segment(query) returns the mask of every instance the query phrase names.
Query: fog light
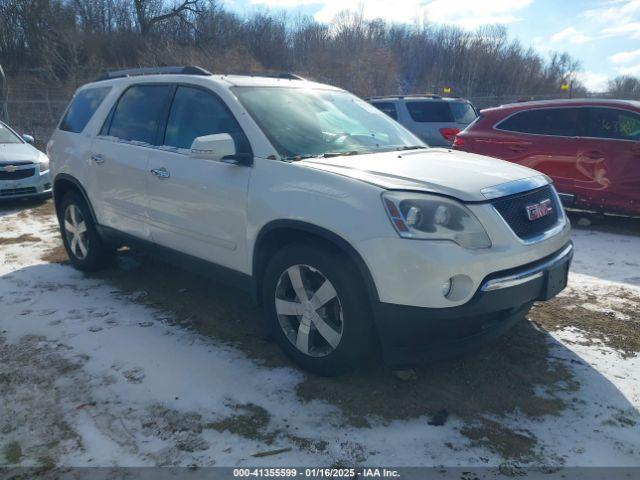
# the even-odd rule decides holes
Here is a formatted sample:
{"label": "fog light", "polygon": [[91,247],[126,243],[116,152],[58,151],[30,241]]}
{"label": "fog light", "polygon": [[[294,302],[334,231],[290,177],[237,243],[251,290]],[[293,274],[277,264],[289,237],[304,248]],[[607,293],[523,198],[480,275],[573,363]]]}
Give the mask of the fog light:
{"label": "fog light", "polygon": [[443,296],[446,297],[448,296],[451,290],[452,284],[452,279],[450,279],[448,280],[442,284],[441,289]]}

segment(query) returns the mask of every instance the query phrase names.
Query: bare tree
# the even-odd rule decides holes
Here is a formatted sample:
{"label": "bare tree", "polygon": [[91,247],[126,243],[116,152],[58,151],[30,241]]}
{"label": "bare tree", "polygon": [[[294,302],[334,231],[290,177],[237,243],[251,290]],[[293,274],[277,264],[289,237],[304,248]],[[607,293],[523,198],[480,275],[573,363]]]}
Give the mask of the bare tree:
{"label": "bare tree", "polygon": [[134,0],[134,4],[137,21],[141,35],[145,36],[149,34],[155,26],[171,19],[179,19],[186,23],[191,23],[189,19],[189,14],[200,14],[203,10],[201,0],[183,0],[171,7],[165,9],[163,0]]}
{"label": "bare tree", "polygon": [[608,93],[615,98],[626,99],[636,99],[640,98],[640,78],[629,76],[620,76],[608,82]]}
{"label": "bare tree", "polygon": [[72,87],[89,79],[96,71],[104,68],[196,62],[221,72],[245,72],[249,70],[288,70],[341,86],[363,95],[440,91],[446,86],[461,96],[494,96],[548,94],[560,94],[560,84],[571,81],[576,86],[575,76],[579,66],[569,55],[557,53],[546,60],[533,50],[508,37],[505,27],[490,26],[471,32],[454,27],[418,22],[412,25],[390,23],[383,20],[366,20],[361,13],[343,13],[327,25],[305,16],[292,17],[264,12],[241,16],[226,9],[217,0],[0,0],[0,63],[14,75],[23,69],[36,70],[50,84]]}
{"label": "bare tree", "polygon": [[8,87],[6,77],[3,69],[0,63],[0,120],[7,122],[9,121],[8,114],[8,108],[7,104],[8,98]]}

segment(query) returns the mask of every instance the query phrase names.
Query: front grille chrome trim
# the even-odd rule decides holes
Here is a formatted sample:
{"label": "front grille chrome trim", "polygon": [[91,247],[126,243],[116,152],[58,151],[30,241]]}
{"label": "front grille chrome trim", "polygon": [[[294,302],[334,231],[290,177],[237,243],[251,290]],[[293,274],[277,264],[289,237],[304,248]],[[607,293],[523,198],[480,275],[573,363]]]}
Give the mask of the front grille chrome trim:
{"label": "front grille chrome trim", "polygon": [[537,175],[534,176],[512,181],[481,189],[481,193],[487,200],[491,200],[503,197],[525,192],[539,188],[551,184],[545,175]]}
{"label": "front grille chrome trim", "polygon": [[546,270],[564,261],[572,256],[574,248],[572,243],[570,243],[558,253],[544,262],[538,265],[514,274],[499,278],[492,279],[485,282],[481,287],[481,291],[486,292],[498,290],[515,286],[530,282],[542,277]]}

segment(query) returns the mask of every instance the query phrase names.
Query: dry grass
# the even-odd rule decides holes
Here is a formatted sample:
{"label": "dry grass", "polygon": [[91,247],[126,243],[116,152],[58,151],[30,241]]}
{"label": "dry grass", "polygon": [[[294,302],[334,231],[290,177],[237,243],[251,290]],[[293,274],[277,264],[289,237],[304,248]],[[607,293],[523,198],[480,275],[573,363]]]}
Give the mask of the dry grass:
{"label": "dry grass", "polygon": [[32,242],[37,242],[41,240],[40,238],[30,234],[23,234],[16,237],[0,237],[0,245],[5,245],[18,244]]}
{"label": "dry grass", "polygon": [[[547,330],[554,331],[569,328],[576,328],[585,333],[582,343],[586,345],[592,345],[601,343],[618,351],[626,358],[634,356],[640,352],[640,296],[625,289],[621,289],[612,296],[624,301],[617,305],[614,312],[609,310],[603,303],[603,299],[599,298],[592,294],[587,294],[582,301],[575,294],[557,297],[550,301],[538,304],[531,313],[531,319],[538,325]],[[601,310],[585,308],[585,304],[590,304],[600,308]],[[624,319],[618,318],[620,314],[629,318]]]}

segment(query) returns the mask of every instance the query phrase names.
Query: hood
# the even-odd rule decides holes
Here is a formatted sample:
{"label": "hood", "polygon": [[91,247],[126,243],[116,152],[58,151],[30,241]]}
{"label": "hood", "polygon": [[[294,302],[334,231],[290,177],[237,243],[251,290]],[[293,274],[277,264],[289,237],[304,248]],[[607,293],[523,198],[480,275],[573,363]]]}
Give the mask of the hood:
{"label": "hood", "polygon": [[29,162],[38,163],[40,152],[35,148],[30,145],[25,143],[15,144],[6,144],[0,143],[0,164],[10,164],[13,162]]}
{"label": "hood", "polygon": [[390,152],[327,158],[329,159],[316,158],[300,161],[299,164],[364,181],[391,190],[414,190],[445,195],[464,201],[484,201],[488,198],[482,191],[510,182],[541,175],[540,172],[505,161],[465,152],[436,148],[402,152]]}

